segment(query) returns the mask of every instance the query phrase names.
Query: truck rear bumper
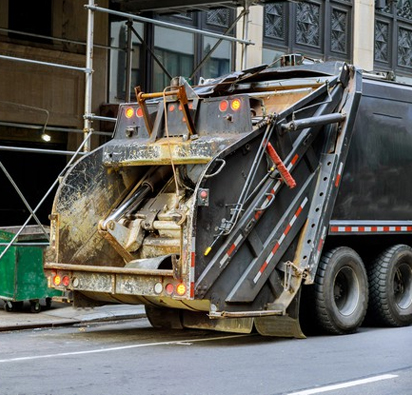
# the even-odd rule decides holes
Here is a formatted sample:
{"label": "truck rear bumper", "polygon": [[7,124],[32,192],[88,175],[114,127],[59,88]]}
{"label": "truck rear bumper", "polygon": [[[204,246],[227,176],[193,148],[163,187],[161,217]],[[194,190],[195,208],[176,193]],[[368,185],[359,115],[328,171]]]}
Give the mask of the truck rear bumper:
{"label": "truck rear bumper", "polygon": [[[190,284],[178,280],[173,277],[173,270],[148,270],[144,269],[102,266],[95,266],[55,263],[46,263],[44,267],[49,287],[65,291],[72,291],[79,292],[96,301],[109,303],[148,304],[156,304],[169,307],[194,310],[209,311],[210,302],[206,300],[196,300],[190,297]],[[184,293],[178,287],[183,287]],[[56,282],[56,277],[60,278]]]}

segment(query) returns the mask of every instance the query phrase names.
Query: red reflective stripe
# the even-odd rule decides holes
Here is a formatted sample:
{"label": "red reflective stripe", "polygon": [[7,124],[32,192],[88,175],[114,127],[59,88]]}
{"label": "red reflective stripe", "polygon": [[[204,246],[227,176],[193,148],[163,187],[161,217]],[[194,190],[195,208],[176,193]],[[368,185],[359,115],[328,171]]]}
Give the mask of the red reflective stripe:
{"label": "red reflective stripe", "polygon": [[287,235],[290,230],[292,226],[289,224],[288,225],[286,229],[285,228],[284,234]]}
{"label": "red reflective stripe", "polygon": [[318,249],[319,253],[321,251],[323,246],[324,241],[322,238],[319,242]]}
{"label": "red reflective stripe", "polygon": [[236,246],[237,245],[233,244],[232,245],[228,251],[227,252],[228,255],[230,256],[233,252],[235,250]]}
{"label": "red reflective stripe", "polygon": [[355,233],[362,232],[398,232],[410,232],[412,231],[412,227],[410,226],[405,227],[399,226],[372,226],[368,227],[364,226],[353,226],[355,227],[349,226],[341,227],[335,226],[331,226],[330,229],[331,232],[338,232],[342,233],[347,232],[351,232]]}
{"label": "red reflective stripe", "polygon": [[300,215],[303,209],[303,208],[304,207],[300,206],[297,211],[295,215],[297,217]]}
{"label": "red reflective stripe", "polygon": [[338,187],[340,182],[341,176],[339,173],[336,178],[335,185],[335,187]]}
{"label": "red reflective stripe", "polygon": [[293,165],[296,163],[299,157],[299,156],[297,153],[292,160],[291,163]]}
{"label": "red reflective stripe", "polygon": [[272,250],[272,253],[275,254],[277,250],[278,250],[280,246],[279,243],[276,243],[276,244]]}
{"label": "red reflective stripe", "polygon": [[265,261],[260,270],[260,273],[264,273],[263,272],[266,268],[268,265],[269,264]]}
{"label": "red reflective stripe", "polygon": [[257,211],[255,214],[255,218],[256,220],[259,219],[262,214],[262,211]]}
{"label": "red reflective stripe", "polygon": [[191,252],[191,267],[194,267],[195,265],[195,252]]}
{"label": "red reflective stripe", "polygon": [[191,282],[190,285],[190,297],[193,298],[194,298],[194,282]]}

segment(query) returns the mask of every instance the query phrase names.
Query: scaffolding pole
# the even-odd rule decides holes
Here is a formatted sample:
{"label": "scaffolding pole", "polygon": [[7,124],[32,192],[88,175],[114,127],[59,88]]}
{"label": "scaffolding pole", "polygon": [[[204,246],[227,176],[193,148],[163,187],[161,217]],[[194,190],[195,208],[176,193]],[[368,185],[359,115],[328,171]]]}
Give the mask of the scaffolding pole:
{"label": "scaffolding pole", "polygon": [[139,16],[131,14],[108,9],[92,5],[93,1],[89,0],[89,5],[84,5],[87,9],[119,16],[125,19],[131,20],[130,19],[142,22],[150,23],[155,25],[172,28],[176,30],[184,31],[193,33],[197,33],[202,35],[239,43],[247,45],[254,45],[254,43],[249,40],[241,39],[234,37],[215,33],[198,29],[162,21]]}
{"label": "scaffolding pole", "polygon": [[89,0],[88,7],[87,37],[86,44],[86,60],[85,83],[85,92],[84,115],[84,141],[85,143],[83,148],[84,152],[89,152],[91,147],[90,139],[85,139],[92,130],[92,120],[89,116],[91,115],[92,111],[92,94],[93,72],[93,50],[94,28],[94,0]]}
{"label": "scaffolding pole", "polygon": [[[248,37],[249,27],[249,12],[250,14],[249,0],[245,0],[244,4],[243,17],[243,40],[246,41]],[[247,69],[247,52],[248,46],[244,44],[243,43],[242,48],[241,61],[242,69],[245,70]]]}

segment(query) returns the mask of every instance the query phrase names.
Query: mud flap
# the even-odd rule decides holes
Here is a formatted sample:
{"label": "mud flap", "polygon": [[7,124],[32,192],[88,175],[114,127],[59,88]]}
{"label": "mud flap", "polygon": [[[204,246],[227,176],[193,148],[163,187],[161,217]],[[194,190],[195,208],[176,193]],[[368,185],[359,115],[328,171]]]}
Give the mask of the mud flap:
{"label": "mud flap", "polygon": [[299,338],[301,339],[306,338],[302,331],[300,327],[299,320],[293,318],[289,316],[269,316],[271,317],[259,318],[255,318],[255,325],[256,329],[260,335],[266,336],[289,337]]}
{"label": "mud flap", "polygon": [[242,333],[251,333],[253,329],[253,318],[249,317],[243,318],[232,318],[210,319],[206,312],[201,312],[183,311],[183,324],[184,328],[197,329],[214,330],[223,332]]}
{"label": "mud flap", "polygon": [[299,319],[299,312],[300,296],[301,292],[299,291],[289,306],[286,312],[286,315],[278,316],[257,317],[254,319],[255,327],[259,334],[265,336],[288,337],[292,337],[302,339],[306,338],[301,329]]}
{"label": "mud flap", "polygon": [[146,305],[145,307],[146,315],[150,323],[154,328],[165,329],[183,329],[181,318],[181,310],[177,309],[165,308],[157,307],[159,306]]}

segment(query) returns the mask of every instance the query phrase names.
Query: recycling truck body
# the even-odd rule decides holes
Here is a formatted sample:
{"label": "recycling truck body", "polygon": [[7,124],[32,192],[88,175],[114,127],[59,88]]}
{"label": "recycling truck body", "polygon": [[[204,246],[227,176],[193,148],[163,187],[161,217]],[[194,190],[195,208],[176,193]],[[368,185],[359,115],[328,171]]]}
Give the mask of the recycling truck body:
{"label": "recycling truck body", "polygon": [[121,104],[113,138],[109,142],[83,157],[63,176],[56,195],[51,216],[51,246],[45,267],[50,286],[73,293],[74,306],[93,306],[109,303],[145,304],[148,318],[154,327],[201,328],[248,333],[255,328],[262,335],[304,337],[298,316],[307,318],[328,333],[341,334],[355,332],[367,314],[378,323],[394,326],[409,325],[412,321],[412,118],[412,87],[367,76],[353,66],[339,62],[272,68],[264,66],[204,82],[192,89],[183,78],[175,78],[163,92],[147,94],[136,88],[136,103]]}

